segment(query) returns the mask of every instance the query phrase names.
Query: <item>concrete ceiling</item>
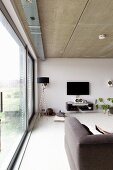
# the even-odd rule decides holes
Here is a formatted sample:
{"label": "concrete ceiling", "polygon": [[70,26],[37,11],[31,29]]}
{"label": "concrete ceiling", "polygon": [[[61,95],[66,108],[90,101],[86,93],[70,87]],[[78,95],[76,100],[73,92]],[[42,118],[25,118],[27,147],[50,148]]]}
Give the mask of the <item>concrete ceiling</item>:
{"label": "concrete ceiling", "polygon": [[[77,58],[113,58],[113,0],[37,0],[37,5],[38,9],[42,35],[45,57],[49,57],[56,58],[54,57]],[[106,38],[102,40],[99,40],[98,36],[101,34],[105,34]]]}

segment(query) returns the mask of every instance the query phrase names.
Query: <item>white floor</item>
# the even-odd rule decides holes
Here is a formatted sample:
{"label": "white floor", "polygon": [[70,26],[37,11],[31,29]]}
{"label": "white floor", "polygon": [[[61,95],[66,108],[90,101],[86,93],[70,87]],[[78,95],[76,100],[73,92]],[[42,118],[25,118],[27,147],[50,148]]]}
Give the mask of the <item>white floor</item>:
{"label": "white floor", "polygon": [[[68,162],[66,152],[65,154],[64,141],[64,122],[54,122],[54,117],[43,116],[40,121],[36,121],[34,129],[32,133],[24,156],[20,167],[19,170],[70,170]],[[80,122],[86,124],[94,134],[98,134],[98,133],[95,129],[95,125],[97,125],[104,129],[113,133],[113,115],[110,115],[102,113],[76,113],[71,113],[68,115],[73,116],[74,116],[79,119]]]}
{"label": "white floor", "polygon": [[19,170],[70,170],[67,158],[65,151],[64,144],[64,122],[54,122],[54,117],[49,117],[45,116],[41,118],[42,119],[38,122],[36,122],[35,127],[31,135],[30,141],[29,142],[23,159],[20,167]]}

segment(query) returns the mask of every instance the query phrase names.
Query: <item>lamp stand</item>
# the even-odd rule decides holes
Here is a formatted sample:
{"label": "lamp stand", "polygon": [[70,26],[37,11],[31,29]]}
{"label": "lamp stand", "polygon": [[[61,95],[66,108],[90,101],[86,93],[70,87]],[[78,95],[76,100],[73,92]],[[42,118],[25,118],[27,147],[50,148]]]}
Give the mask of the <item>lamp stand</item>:
{"label": "lamp stand", "polygon": [[44,84],[42,84],[42,90],[40,98],[39,108],[39,112],[40,116],[43,116],[45,114],[46,110],[46,102],[45,93],[46,85]]}

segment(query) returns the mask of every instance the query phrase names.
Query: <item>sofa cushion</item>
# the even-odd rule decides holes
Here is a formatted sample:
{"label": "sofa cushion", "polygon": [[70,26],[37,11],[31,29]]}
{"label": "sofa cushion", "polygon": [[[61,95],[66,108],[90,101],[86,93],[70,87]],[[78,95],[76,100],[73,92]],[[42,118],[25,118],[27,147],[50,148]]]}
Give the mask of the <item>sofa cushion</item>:
{"label": "sofa cushion", "polygon": [[90,130],[86,125],[82,124],[82,126],[86,129],[89,134],[89,135],[93,135],[93,134]]}

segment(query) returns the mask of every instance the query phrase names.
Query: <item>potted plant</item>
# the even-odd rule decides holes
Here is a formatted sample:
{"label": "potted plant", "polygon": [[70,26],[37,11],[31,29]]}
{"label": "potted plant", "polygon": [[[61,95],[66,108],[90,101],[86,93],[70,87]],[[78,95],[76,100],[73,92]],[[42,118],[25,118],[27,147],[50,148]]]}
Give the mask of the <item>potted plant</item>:
{"label": "potted plant", "polygon": [[96,109],[100,109],[99,108],[103,110],[105,114],[107,111],[108,111],[113,114],[113,106],[112,108],[113,104],[113,98],[107,98],[107,102],[104,102],[106,101],[102,98],[98,98],[97,100],[96,98]]}
{"label": "potted plant", "polygon": [[108,102],[109,100],[112,104],[109,108],[109,112],[112,114],[113,114],[113,98],[108,98]]}

